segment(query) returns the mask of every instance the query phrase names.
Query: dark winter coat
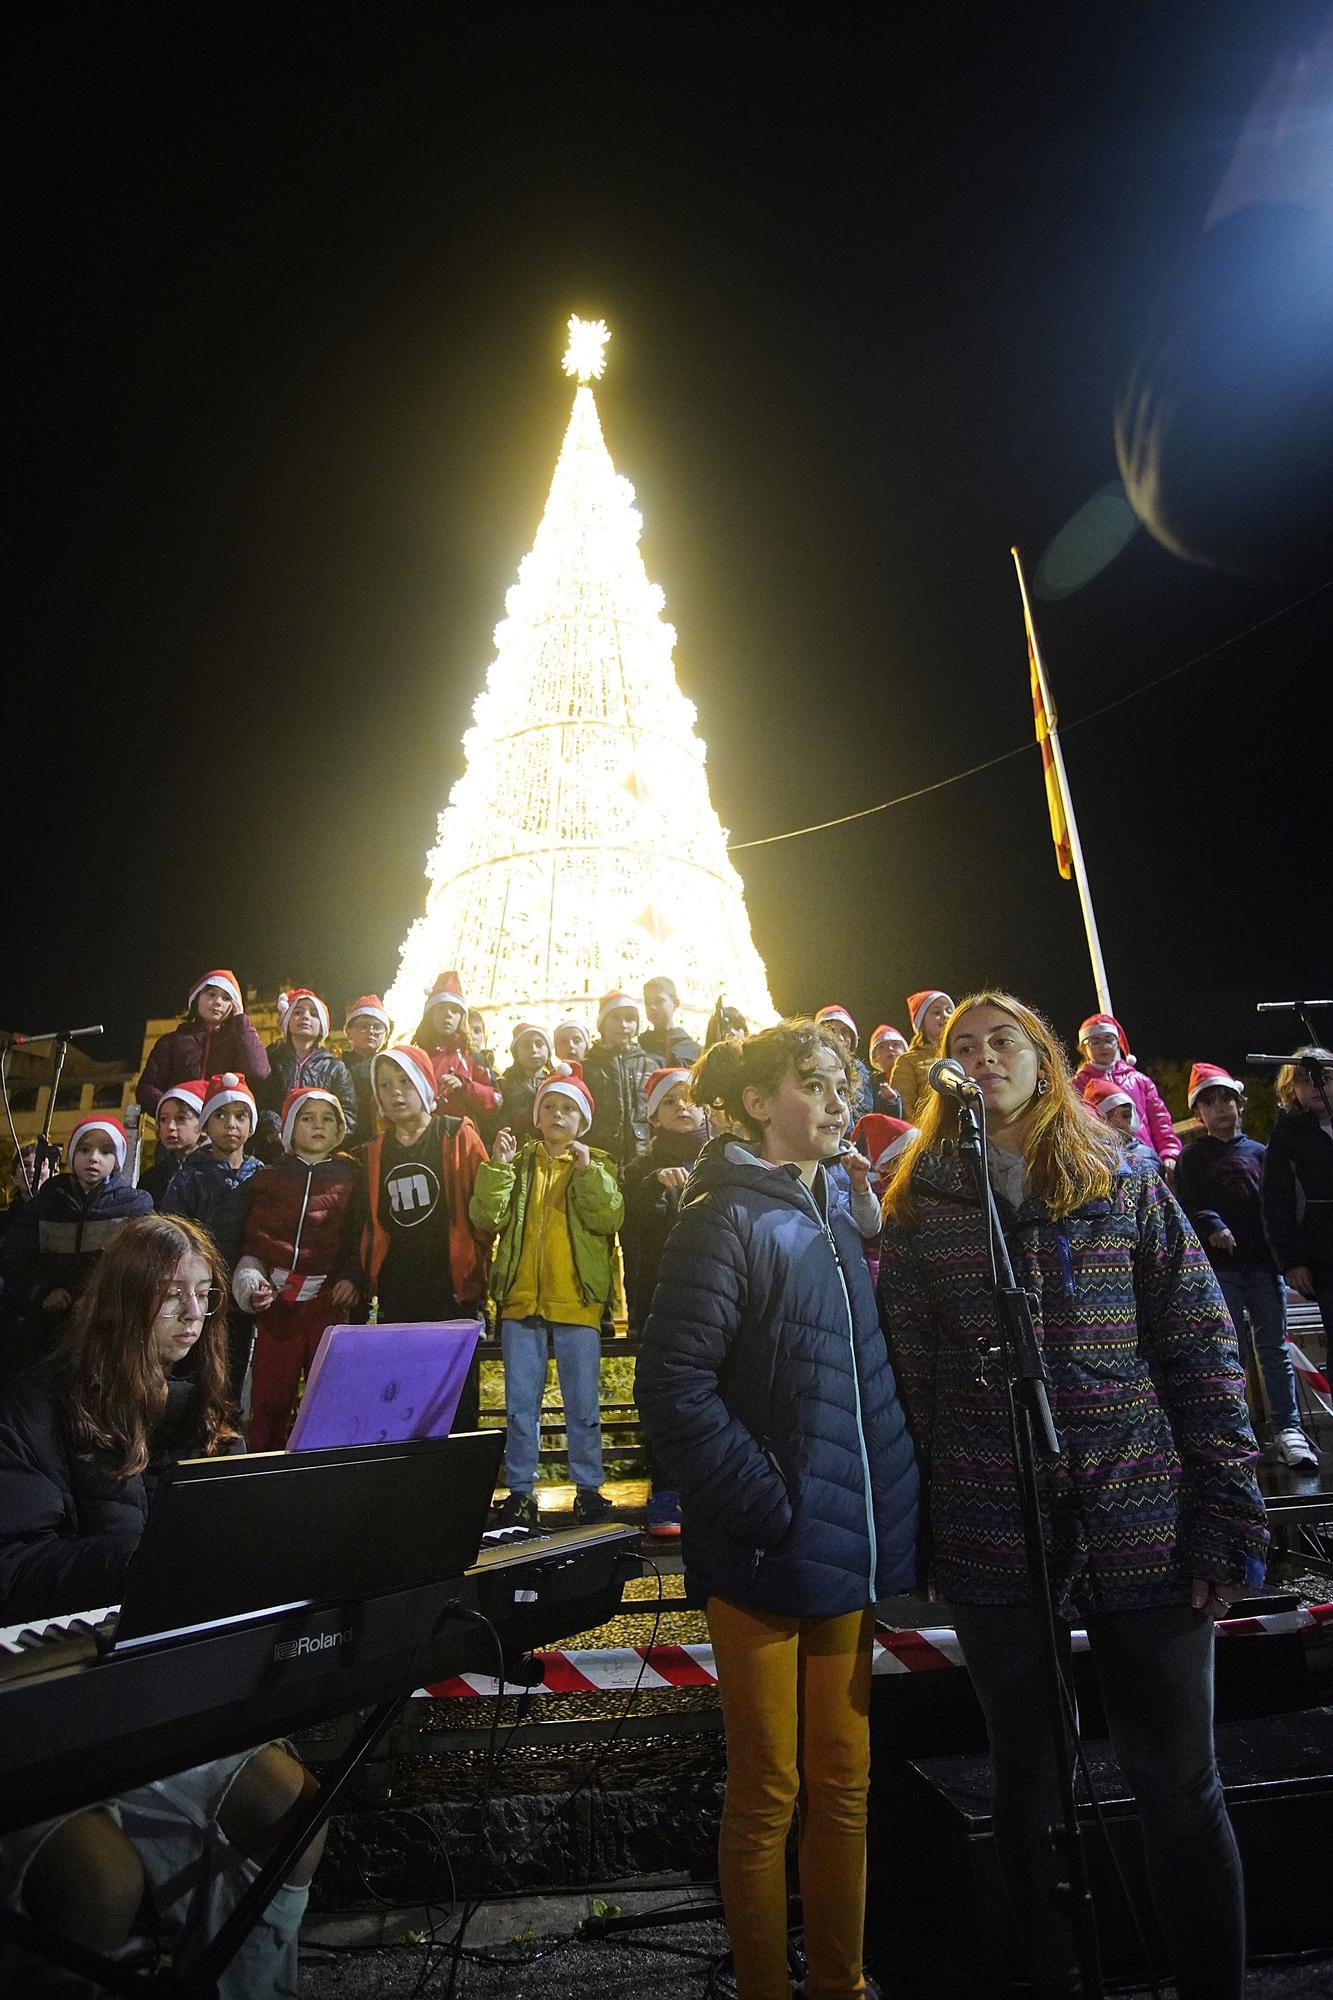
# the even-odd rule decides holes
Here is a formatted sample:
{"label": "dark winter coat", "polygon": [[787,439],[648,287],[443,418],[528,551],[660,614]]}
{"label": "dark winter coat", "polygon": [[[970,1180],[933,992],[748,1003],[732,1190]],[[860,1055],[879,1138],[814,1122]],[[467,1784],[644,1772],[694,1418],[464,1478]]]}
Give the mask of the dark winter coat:
{"label": "dark winter coat", "polygon": [[900,1119],[905,1116],[902,1098],[891,1082],[878,1073],[872,1073],[874,1089],[874,1108],[877,1112]]}
{"label": "dark winter coat", "polygon": [[345,1142],[350,1151],[368,1143],[378,1135],[378,1112],[371,1073],[374,1058],[370,1055],[350,1055],[344,1060],[355,1094],[357,1109],[355,1123]]}
{"label": "dark winter coat", "polygon": [[[1049,1401],[1064,1453],[1039,1471],[1048,1556],[1056,1598],[1084,1613],[1139,1609],[1188,1601],[1192,1578],[1258,1582],[1268,1535],[1235,1337],[1214,1273],[1157,1167],[1128,1162],[1115,1173],[1109,1199],[1092,1201],[1058,1222],[1032,1197],[1016,1208],[996,1193],[1018,1285],[1032,1297],[1036,1338],[1050,1374]],[[945,1596],[962,1603],[1011,1604],[1027,1600],[1029,1576],[1001,1379],[981,1349],[994,1330],[985,1228],[967,1165],[954,1147],[918,1156],[911,1181],[920,1223],[909,1233],[889,1219],[880,1245],[879,1308],[928,1483],[935,1580]]]}
{"label": "dark winter coat", "polygon": [[518,1063],[514,1061],[498,1080],[502,1101],[498,1115],[501,1125],[510,1129],[521,1146],[532,1135],[534,1130],[534,1107],[536,1092],[550,1072],[547,1068],[533,1076],[522,1070]]}
{"label": "dark winter coat", "polygon": [[199,1223],[212,1237],[229,1274],[234,1269],[252,1197],[254,1178],[262,1171],[262,1161],[246,1153],[237,1168],[230,1168],[206,1143],[184,1158],[163,1199],[162,1213],[183,1215]]}
{"label": "dark winter coat", "polygon": [[249,1017],[245,1013],[230,1016],[215,1030],[209,1030],[193,1015],[156,1041],[136,1087],[136,1099],[144,1110],[154,1115],[163,1092],[175,1084],[231,1071],[243,1075],[255,1091],[269,1072],[269,1058]]}
{"label": "dark winter coat", "polygon": [[192,1385],[186,1379],[169,1380],[166,1418],[152,1438],[150,1462],[144,1474],[118,1481],[77,1451],[70,1423],[70,1381],[67,1362],[59,1354],[14,1380],[0,1403],[0,1623],[15,1623],[118,1603],[127,1567],[142,1533],[150,1499],[164,1465],[173,1458],[198,1454],[203,1442]]}
{"label": "dark winter coat", "polygon": [[49,1292],[63,1288],[75,1299],[88,1281],[97,1258],[129,1219],[152,1211],[150,1194],[127,1183],[118,1171],[87,1194],[69,1171],[50,1178],[23,1207],[0,1247],[0,1274],[7,1302],[13,1311],[24,1312],[39,1306]]}
{"label": "dark winter coat", "polygon": [[859,1118],[875,1108],[875,1085],[869,1065],[861,1058],[854,1054],[849,1057],[851,1076],[850,1116],[853,1123]]}
{"label": "dark winter coat", "polygon": [[599,1039],[591,1046],[583,1062],[583,1077],[593,1096],[595,1108],[591,1129],[585,1136],[587,1143],[609,1154],[621,1172],[630,1160],[647,1151],[651,1137],[644,1086],[658,1063],[636,1043],[613,1050]]}
{"label": "dark winter coat", "polygon": [[155,1209],[160,1210],[167,1191],[184,1158],[190,1155],[166,1150],[159,1141],[155,1159],[150,1167],[139,1176],[138,1186],[150,1196]]}
{"label": "dark winter coat", "polygon": [[358,1120],[357,1092],[345,1062],[332,1051],[319,1044],[301,1058],[287,1036],[269,1045],[268,1052],[269,1076],[254,1090],[259,1114],[253,1148],[265,1162],[277,1160],[282,1155],[281,1110],[287,1096],[296,1087],[312,1087],[328,1090],[340,1100],[350,1132]]}
{"label": "dark winter coat", "polygon": [[830,1207],[822,1168],[808,1189],[794,1166],[769,1167],[733,1137],[721,1135],[704,1148],[664,1250],[638,1365],[636,1396],[659,1483],[682,1495],[684,1562],[691,1594],[718,1595],[743,1609],[803,1618],[845,1614],[907,1586],[913,1578],[917,1519],[917,1472],[857,1232],[845,1210]]}
{"label": "dark winter coat", "polygon": [[640,1048],[654,1058],[654,1067],[677,1067],[688,1068],[698,1061],[701,1054],[700,1045],[681,1028],[674,1025],[665,1032],[652,1027],[642,1033],[638,1038]]}
{"label": "dark winter coat", "polygon": [[1264,1227],[1276,1262],[1282,1271],[1304,1263],[1325,1281],[1333,1275],[1333,1139],[1312,1113],[1295,1106],[1280,1110],[1268,1143],[1261,1192]]}
{"label": "dark winter coat", "polygon": [[[1260,1143],[1239,1132],[1232,1140],[1223,1141],[1206,1134],[1184,1146],[1177,1165],[1174,1190],[1215,1269],[1233,1272],[1245,1266],[1273,1267],[1263,1229],[1260,1192],[1266,1148]],[[1234,1253],[1212,1246],[1209,1237],[1225,1228],[1231,1231],[1237,1245]]]}
{"label": "dark winter coat", "polygon": [[679,1211],[680,1191],[663,1186],[657,1178],[660,1168],[672,1167],[692,1168],[705,1139],[703,1134],[679,1134],[656,1131],[648,1153],[629,1162],[623,1176],[625,1211],[620,1234],[624,1266],[624,1279],[630,1331],[640,1331],[645,1322],[656,1285],[662,1253]]}

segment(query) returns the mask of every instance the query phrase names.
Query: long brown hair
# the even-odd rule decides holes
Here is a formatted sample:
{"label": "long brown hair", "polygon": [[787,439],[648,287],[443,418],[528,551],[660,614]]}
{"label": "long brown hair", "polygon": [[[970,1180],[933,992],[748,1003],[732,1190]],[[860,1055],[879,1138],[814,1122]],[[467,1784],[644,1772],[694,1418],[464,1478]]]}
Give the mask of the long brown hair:
{"label": "long brown hair", "polygon": [[814,1072],[820,1047],[833,1052],[847,1081],[852,1081],[846,1052],[830,1031],[806,1017],[789,1018],[737,1041],[720,1040],[702,1054],[691,1070],[691,1099],[701,1107],[721,1109],[729,1122],[751,1141],[760,1142],[763,1130],[752,1120],[743,1102],[746,1089],[755,1088],[772,1097],[790,1069],[805,1077]]}
{"label": "long brown hair", "polygon": [[[1123,1156],[1115,1134],[1091,1116],[1071,1086],[1069,1063],[1059,1038],[1045,1017],[1009,993],[990,991],[969,995],[955,1006],[946,1023],[940,1043],[941,1055],[949,1055],[953,1036],[962,1017],[978,1007],[992,1006],[1009,1015],[1037,1050],[1039,1079],[1047,1088],[1032,1100],[1024,1147],[1030,1185],[1054,1217],[1066,1216],[1089,1201],[1108,1196],[1114,1171]],[[884,1200],[884,1213],[909,1232],[920,1220],[910,1185],[916,1158],[958,1135],[958,1114],[955,1106],[931,1090],[919,1116],[919,1134],[904,1153]]]}
{"label": "long brown hair", "polygon": [[149,1435],[165,1414],[166,1378],[154,1345],[154,1325],[182,1257],[194,1253],[208,1266],[210,1283],[222,1289],[222,1302],[207,1318],[193,1352],[192,1380],[206,1454],[235,1439],[227,1393],[227,1276],[215,1246],[205,1230],[186,1218],[153,1214],[128,1220],[103,1252],[76,1307],[65,1347],[71,1364],[73,1430],[80,1454],[98,1459],[113,1478],[127,1479],[143,1471],[149,1460]]}

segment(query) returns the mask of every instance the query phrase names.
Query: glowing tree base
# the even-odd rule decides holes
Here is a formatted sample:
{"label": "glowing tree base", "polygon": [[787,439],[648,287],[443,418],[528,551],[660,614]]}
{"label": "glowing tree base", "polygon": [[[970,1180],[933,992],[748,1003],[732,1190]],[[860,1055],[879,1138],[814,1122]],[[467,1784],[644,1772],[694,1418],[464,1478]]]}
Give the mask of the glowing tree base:
{"label": "glowing tree base", "polygon": [[614,471],[588,378],[601,376],[606,327],[573,320],[566,370],[580,379],[542,520],[495,634],[497,651],[464,742],[466,766],[440,819],[425,913],[410,930],[387,1004],[401,1034],[410,1031],[440,968],[458,967],[469,1003],[486,1009],[493,1042],[502,1050],[520,1018],[550,1025],[565,1012],[593,1021],[597,996],[614,987],[637,992],[654,973],[669,973],[681,993],[681,1022],[699,1034],[720,993],[755,1025],[775,1018],[763,965],[753,945],[739,877],[727,857],[725,835],[710,800],[696,712],[675,683],[673,629],[662,619],[663,595],[647,578],[638,546],[641,525],[629,483]]}

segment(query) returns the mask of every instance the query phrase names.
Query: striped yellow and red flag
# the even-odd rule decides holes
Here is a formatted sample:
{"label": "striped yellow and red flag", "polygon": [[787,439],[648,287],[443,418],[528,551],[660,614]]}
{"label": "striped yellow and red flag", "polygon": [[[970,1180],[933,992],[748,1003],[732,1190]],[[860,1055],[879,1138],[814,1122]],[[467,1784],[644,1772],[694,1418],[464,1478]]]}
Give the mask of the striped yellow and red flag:
{"label": "striped yellow and red flag", "polygon": [[1072,854],[1070,836],[1064,801],[1050,736],[1057,720],[1053,702],[1048,705],[1045,679],[1038,662],[1036,639],[1025,601],[1024,618],[1030,665],[1031,688],[1036,738],[1041,754],[1051,828],[1059,872],[1063,878],[1070,879],[1072,871]]}

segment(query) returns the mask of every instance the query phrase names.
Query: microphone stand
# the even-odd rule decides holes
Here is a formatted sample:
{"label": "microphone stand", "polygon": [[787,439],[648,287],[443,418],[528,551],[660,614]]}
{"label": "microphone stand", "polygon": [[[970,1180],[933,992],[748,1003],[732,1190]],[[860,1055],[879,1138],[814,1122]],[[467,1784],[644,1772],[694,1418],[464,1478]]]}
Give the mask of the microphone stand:
{"label": "microphone stand", "polygon": [[[1305,1072],[1318,1090],[1327,1116],[1333,1119],[1333,1105],[1330,1101],[1329,1085],[1333,1078],[1333,1067],[1314,1056],[1276,1056],[1251,1052],[1246,1055],[1247,1066],[1276,1069],[1290,1065]],[[1260,1002],[1256,1004],[1256,1013],[1295,1012],[1308,1046],[1319,1047],[1321,1043],[1314,1030],[1307,1010],[1314,1008],[1332,1008],[1333,1000],[1310,999],[1300,1002]]]}
{"label": "microphone stand", "polygon": [[14,1037],[15,1045],[29,1046],[37,1042],[48,1041],[52,1043],[51,1067],[48,1085],[48,1097],[41,1131],[35,1145],[29,1196],[34,1195],[42,1184],[42,1167],[45,1160],[53,1159],[54,1151],[50,1141],[50,1131],[60,1078],[70,1043],[74,1039],[101,1036],[103,1027],[99,1024],[82,1028],[53,1031],[48,1034]]}
{"label": "microphone stand", "polygon": [[1050,1724],[1053,1731],[1061,1799],[1062,1833],[1051,1828],[1052,1843],[1062,1850],[1069,1880],[1061,1884],[1074,1932],[1082,1992],[1087,2000],[1101,2000],[1104,1992],[1096,1920],[1075,1793],[1073,1742],[1043,1533],[1036,1462],[1057,1460],[1062,1449],[1051,1417],[1046,1366],[1037,1341],[1029,1295],[1018,1287],[988,1172],[985,1147],[984,1105],[977,1098],[958,1099],[959,1148],[971,1171],[980,1208],[986,1222],[990,1279],[997,1338],[987,1353],[1000,1359],[1010,1443],[1019,1493],[1029,1574],[1039,1629]]}

